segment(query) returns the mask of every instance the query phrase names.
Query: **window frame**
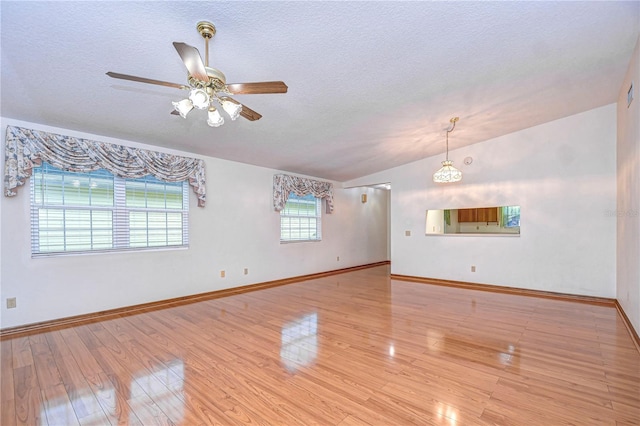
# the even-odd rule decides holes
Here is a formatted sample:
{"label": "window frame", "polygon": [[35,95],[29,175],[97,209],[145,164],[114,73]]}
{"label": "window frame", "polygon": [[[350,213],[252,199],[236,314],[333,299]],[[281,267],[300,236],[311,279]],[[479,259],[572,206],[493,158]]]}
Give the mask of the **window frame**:
{"label": "window frame", "polygon": [[[316,197],[312,194],[307,194],[303,196],[298,196],[291,190],[284,207],[280,212],[280,243],[284,244],[306,242],[318,242],[322,241],[322,209],[323,199]],[[283,223],[284,219],[302,220],[315,219],[315,238],[310,237],[306,238],[292,238],[291,235],[292,227],[283,228]],[[311,200],[304,200],[304,197],[313,197],[315,205],[315,215],[303,214],[293,214],[291,211],[290,201],[301,201],[305,202]],[[314,228],[308,227],[302,227],[298,226],[297,230],[300,232],[308,231]],[[288,228],[289,238],[283,237],[286,229]]]}
{"label": "window frame", "polygon": [[[189,184],[187,180],[179,182],[164,182],[150,175],[134,179],[121,178],[104,169],[88,172],[75,172],[62,170],[43,161],[40,166],[34,167],[30,183],[30,228],[31,258],[43,257],[143,251],[187,249],[189,245]],[[65,179],[107,178],[112,181],[111,191],[112,205],[91,205],[91,193],[93,186],[89,186],[88,204],[66,204],[65,195],[66,186]],[[166,236],[164,244],[149,244],[149,230],[154,228],[150,227],[147,214],[147,241],[145,246],[131,246],[131,230],[129,220],[131,212],[165,213],[165,227]],[[40,243],[41,235],[40,213],[42,209],[62,212],[62,250],[42,250]],[[164,191],[154,192],[156,194],[163,194],[165,201],[165,208],[128,206],[126,191],[128,182],[145,182],[145,205],[148,201],[146,187],[147,183],[164,185]],[[88,223],[90,246],[80,249],[68,249],[68,220],[65,216],[70,212],[79,212],[89,210],[91,218]],[[37,180],[46,173],[62,175],[62,201],[53,203],[45,201],[46,189],[41,188],[40,198],[36,194]],[[110,231],[110,248],[93,248],[94,226],[93,212],[105,212],[111,212],[110,228],[103,228]],[[169,227],[169,212],[176,218],[180,215],[181,244],[177,244],[169,242],[169,230],[177,231],[178,227]],[[172,186],[180,189],[173,193],[181,192],[181,208],[168,208],[166,197],[168,193],[167,188]],[[42,172],[42,168],[51,168]]]}

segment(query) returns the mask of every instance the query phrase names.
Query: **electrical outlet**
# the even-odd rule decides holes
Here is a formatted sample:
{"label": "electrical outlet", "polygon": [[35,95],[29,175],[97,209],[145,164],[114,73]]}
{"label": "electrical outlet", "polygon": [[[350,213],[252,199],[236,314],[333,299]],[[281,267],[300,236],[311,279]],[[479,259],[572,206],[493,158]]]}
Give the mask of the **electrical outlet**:
{"label": "electrical outlet", "polygon": [[338,255],[337,257],[337,261],[340,261],[340,257]]}
{"label": "electrical outlet", "polygon": [[247,269],[249,268],[244,268],[244,275],[248,275],[249,270]]}
{"label": "electrical outlet", "polygon": [[17,306],[17,302],[15,297],[11,298],[7,298],[6,300],[6,303],[7,309],[16,308]]}
{"label": "electrical outlet", "polygon": [[220,277],[223,278],[225,277],[225,271],[223,270],[221,271],[220,272]]}
{"label": "electrical outlet", "polygon": [[471,272],[476,272],[476,266],[471,266]]}
{"label": "electrical outlet", "polygon": [[405,232],[405,236],[411,236],[411,232],[410,230],[406,230]]}

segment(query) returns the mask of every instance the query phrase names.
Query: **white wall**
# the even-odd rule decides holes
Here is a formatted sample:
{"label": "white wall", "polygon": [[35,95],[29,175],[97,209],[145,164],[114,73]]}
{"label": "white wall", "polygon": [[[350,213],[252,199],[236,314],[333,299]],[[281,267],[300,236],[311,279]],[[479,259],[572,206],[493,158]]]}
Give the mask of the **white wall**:
{"label": "white wall", "polygon": [[[464,173],[462,182],[454,184],[433,184],[432,173],[439,168],[445,154],[429,158],[345,183],[345,187],[373,182],[391,182],[391,269],[394,274],[464,281],[547,291],[612,298],[616,296],[616,219],[609,213],[616,209],[616,106],[613,104],[449,152],[450,158]],[[493,205],[521,205],[521,236],[425,236],[425,210],[434,209],[481,207]],[[462,161],[467,156],[473,157],[473,163],[467,167]],[[461,131],[465,126],[462,120],[458,126]],[[473,264],[477,269],[475,273],[470,272]],[[411,231],[411,236],[405,236],[406,230]]]}
{"label": "white wall", "polygon": [[[197,208],[194,194],[190,192],[190,249],[182,250],[73,256],[31,259],[30,254],[29,192],[27,187],[20,188],[17,197],[0,197],[1,270],[0,275],[1,327],[5,328],[59,318],[307,274],[315,273],[388,260],[386,231],[388,218],[388,195],[386,191],[371,189],[340,189],[341,185],[335,185],[335,213],[323,216],[323,238],[322,242],[280,244],[279,217],[272,204],[272,178],[280,171],[207,157],[199,157],[205,160],[207,177],[207,205],[203,208]],[[0,130],[3,138],[8,124],[125,145],[136,146],[197,157],[192,154],[155,148],[125,141],[6,119],[2,119]],[[7,297],[17,297],[17,309],[5,309]],[[363,190],[368,194],[367,203],[360,203]],[[226,278],[220,278],[220,270],[226,270]],[[243,275],[244,267],[249,268],[249,275]]]}
{"label": "white wall", "polygon": [[428,210],[426,213],[426,232],[432,234],[444,234],[445,230],[444,210]]}
{"label": "white wall", "polygon": [[[617,105],[618,132],[617,145],[617,194],[618,198],[617,209],[617,299],[632,323],[637,333],[640,334],[640,105],[640,42],[639,38],[632,56],[626,76],[622,85]],[[634,85],[634,100],[627,108],[627,93],[632,81]]]}

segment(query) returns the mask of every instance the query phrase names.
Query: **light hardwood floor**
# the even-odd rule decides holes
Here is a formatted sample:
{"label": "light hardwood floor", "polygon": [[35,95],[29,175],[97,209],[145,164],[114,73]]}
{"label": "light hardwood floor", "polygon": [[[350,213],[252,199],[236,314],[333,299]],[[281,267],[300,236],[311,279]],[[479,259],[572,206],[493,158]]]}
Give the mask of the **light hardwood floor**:
{"label": "light hardwood floor", "polygon": [[511,425],[640,425],[640,356],[614,307],[389,280],[387,265],[283,286],[1,341],[1,424],[100,425],[123,423],[143,425],[166,424],[403,425],[407,424],[466,425],[488,424]]}

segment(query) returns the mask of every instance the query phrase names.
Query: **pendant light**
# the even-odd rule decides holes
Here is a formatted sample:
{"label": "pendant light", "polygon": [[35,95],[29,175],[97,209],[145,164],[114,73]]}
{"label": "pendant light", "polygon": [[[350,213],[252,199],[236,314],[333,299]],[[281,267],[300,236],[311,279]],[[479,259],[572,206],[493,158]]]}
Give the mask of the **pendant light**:
{"label": "pendant light", "polygon": [[448,136],[455,128],[456,123],[459,119],[459,117],[455,117],[450,120],[452,124],[451,129],[446,131],[446,160],[442,162],[442,166],[439,170],[434,173],[433,177],[433,181],[437,183],[448,183],[457,182],[462,179],[462,172],[453,166],[453,162],[448,159]]}

